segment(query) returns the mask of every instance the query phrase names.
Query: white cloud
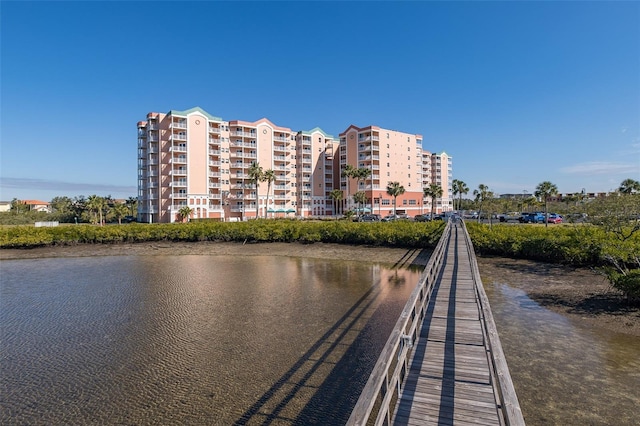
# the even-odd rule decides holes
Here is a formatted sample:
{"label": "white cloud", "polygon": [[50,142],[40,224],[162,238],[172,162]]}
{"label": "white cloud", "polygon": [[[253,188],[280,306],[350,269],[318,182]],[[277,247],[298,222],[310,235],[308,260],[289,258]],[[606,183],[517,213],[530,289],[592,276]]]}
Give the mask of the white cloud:
{"label": "white cloud", "polygon": [[560,171],[566,174],[579,175],[585,175],[626,174],[635,174],[640,173],[640,163],[633,164],[631,163],[597,162],[588,162],[565,167],[560,169]]}
{"label": "white cloud", "polygon": [[134,186],[122,185],[102,184],[58,181],[45,179],[29,178],[20,178],[4,177],[0,179],[0,187],[12,189],[28,189],[54,191],[71,191],[118,192],[127,192],[136,193],[138,189]]}

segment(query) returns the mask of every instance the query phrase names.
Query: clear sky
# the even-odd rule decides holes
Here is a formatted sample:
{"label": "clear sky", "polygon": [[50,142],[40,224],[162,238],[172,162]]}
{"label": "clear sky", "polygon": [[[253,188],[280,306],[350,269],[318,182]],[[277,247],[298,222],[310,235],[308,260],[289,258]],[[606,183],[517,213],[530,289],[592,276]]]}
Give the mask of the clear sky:
{"label": "clear sky", "polygon": [[263,117],[296,131],[319,127],[336,137],[351,124],[362,127],[370,125],[424,135],[424,149],[453,155],[453,177],[464,181],[472,191],[483,183],[496,193],[532,193],[540,182],[550,180],[562,192],[598,192],[616,189],[624,178],[640,179],[640,2],[489,2],[274,2],[173,2],[169,1],[61,2],[2,1],[0,5],[1,93],[0,200],[39,199],[47,201],[56,196],[101,195],[124,199],[137,194],[137,152],[136,123],[150,113],[199,107],[222,119],[254,121]]}

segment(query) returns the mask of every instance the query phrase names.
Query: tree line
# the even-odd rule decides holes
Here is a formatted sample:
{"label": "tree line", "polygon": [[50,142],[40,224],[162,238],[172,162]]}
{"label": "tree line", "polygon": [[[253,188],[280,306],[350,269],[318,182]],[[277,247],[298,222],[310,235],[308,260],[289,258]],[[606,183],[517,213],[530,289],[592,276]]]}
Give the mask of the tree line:
{"label": "tree line", "polygon": [[136,197],[130,197],[123,201],[115,200],[111,195],[99,196],[94,194],[87,196],[82,195],[74,197],[60,196],[54,197],[50,202],[50,212],[29,211],[30,207],[22,200],[15,198],[11,201],[10,211],[3,213],[0,217],[3,224],[24,224],[36,221],[57,221],[61,223],[80,223],[103,224],[116,221],[120,224],[127,217],[135,218],[137,213],[138,201]]}

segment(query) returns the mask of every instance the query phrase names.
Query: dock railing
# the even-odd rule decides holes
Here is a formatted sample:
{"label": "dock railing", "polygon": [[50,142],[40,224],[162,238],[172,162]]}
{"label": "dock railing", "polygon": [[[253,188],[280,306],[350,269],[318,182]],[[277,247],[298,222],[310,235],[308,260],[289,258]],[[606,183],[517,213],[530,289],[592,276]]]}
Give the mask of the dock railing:
{"label": "dock railing", "polygon": [[483,287],[475,254],[470,237],[463,222],[464,232],[471,261],[471,270],[480,307],[481,322],[483,326],[483,332],[491,369],[494,390],[504,424],[511,426],[524,426],[525,422],[521,410],[502,347],[486,293]]}
{"label": "dock railing", "polygon": [[438,243],[422,275],[418,284],[412,293],[387,341],[357,402],[347,423],[351,426],[370,424],[381,425],[390,423],[396,401],[397,402],[402,384],[407,375],[412,347],[416,340],[425,315],[428,302],[445,254],[445,247],[451,231],[451,222],[448,222]]}

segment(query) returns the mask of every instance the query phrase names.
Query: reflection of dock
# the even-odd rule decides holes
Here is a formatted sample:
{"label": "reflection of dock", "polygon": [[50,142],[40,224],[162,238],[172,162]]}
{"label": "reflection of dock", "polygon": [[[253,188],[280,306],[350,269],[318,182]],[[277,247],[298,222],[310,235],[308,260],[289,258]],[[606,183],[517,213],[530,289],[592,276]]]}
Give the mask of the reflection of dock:
{"label": "reflection of dock", "polygon": [[483,289],[469,236],[463,224],[449,223],[426,268],[423,276],[396,325],[352,413],[349,424],[444,425],[525,425],[486,297]]}

